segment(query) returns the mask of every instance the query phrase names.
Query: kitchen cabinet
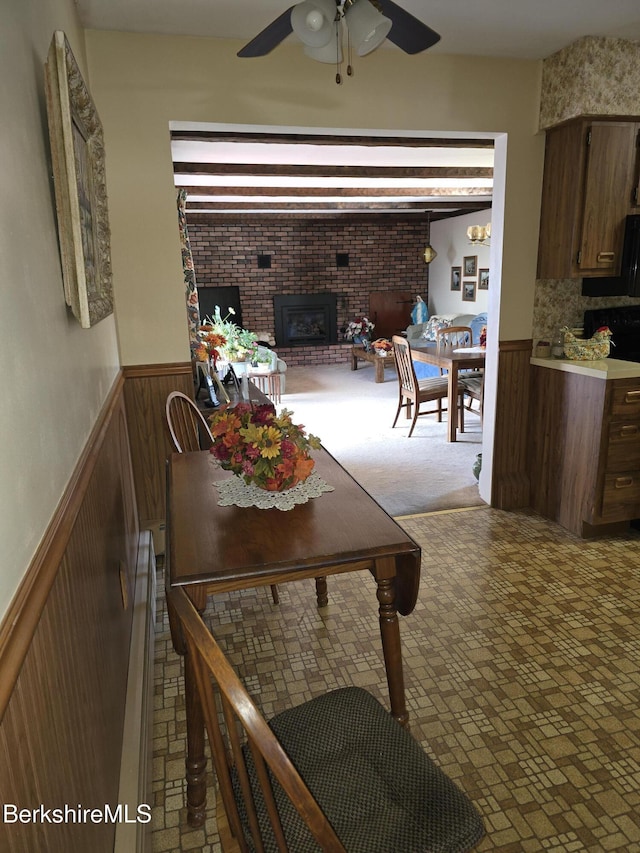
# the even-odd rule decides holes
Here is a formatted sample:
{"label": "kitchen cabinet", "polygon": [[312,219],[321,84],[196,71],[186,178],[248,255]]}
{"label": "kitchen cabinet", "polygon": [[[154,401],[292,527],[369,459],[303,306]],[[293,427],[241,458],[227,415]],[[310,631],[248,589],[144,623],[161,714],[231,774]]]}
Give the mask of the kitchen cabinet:
{"label": "kitchen cabinet", "polygon": [[625,530],[630,520],[640,518],[640,376],[621,379],[607,379],[579,372],[568,372],[532,365],[529,435],[529,470],[532,508],[547,518],[551,518],[579,536],[588,536]]}
{"label": "kitchen cabinet", "polygon": [[632,121],[617,121],[578,119],[548,130],[546,140],[538,260],[538,279],[616,276],[620,274],[625,218],[629,213],[639,211],[634,192],[640,182],[637,141],[640,124]]}

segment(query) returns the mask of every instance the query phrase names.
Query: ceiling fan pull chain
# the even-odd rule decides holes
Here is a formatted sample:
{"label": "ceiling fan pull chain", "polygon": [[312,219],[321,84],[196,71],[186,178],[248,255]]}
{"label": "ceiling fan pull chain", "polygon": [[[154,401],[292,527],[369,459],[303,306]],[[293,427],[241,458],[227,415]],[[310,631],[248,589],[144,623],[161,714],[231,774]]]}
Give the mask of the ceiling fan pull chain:
{"label": "ceiling fan pull chain", "polygon": [[338,14],[337,18],[336,29],[336,84],[340,85],[342,81],[340,70],[340,66],[342,60],[340,48],[341,28],[340,20]]}
{"label": "ceiling fan pull chain", "polygon": [[352,58],[352,45],[350,35],[347,27],[347,57],[348,55],[347,73],[348,77],[353,75],[353,71],[351,62]]}

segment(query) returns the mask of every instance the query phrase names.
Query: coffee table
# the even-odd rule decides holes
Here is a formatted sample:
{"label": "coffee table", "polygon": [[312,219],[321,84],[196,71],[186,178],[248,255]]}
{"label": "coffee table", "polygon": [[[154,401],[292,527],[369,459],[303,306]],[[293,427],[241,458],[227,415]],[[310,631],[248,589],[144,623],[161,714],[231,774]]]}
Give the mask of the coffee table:
{"label": "coffee table", "polygon": [[396,369],[395,357],[392,350],[386,357],[378,356],[375,352],[366,350],[360,346],[353,346],[350,353],[351,361],[351,370],[357,370],[357,363],[359,360],[368,362],[374,365],[375,369],[375,382],[380,383],[384,381],[384,371],[385,367]]}

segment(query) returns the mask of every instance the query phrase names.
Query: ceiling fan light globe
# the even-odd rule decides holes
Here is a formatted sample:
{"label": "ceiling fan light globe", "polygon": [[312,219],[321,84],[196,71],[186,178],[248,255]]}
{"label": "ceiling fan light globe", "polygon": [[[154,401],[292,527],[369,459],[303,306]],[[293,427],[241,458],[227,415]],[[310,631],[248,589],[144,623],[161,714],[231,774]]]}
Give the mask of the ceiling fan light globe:
{"label": "ceiling fan light globe", "polygon": [[304,51],[305,55],[319,62],[330,64],[339,64],[343,60],[341,43],[339,37],[339,23],[334,23],[334,37],[325,45],[321,47],[312,47],[305,44]]}
{"label": "ceiling fan light globe", "polygon": [[291,25],[294,32],[305,45],[316,48],[325,46],[331,41],[334,31],[333,23],[334,23],[336,9],[334,0],[304,0],[291,9]]}
{"label": "ceiling fan light globe", "polygon": [[364,56],[376,49],[386,38],[392,26],[392,21],[384,16],[367,0],[357,0],[345,11],[345,17],[350,37],[359,56]]}

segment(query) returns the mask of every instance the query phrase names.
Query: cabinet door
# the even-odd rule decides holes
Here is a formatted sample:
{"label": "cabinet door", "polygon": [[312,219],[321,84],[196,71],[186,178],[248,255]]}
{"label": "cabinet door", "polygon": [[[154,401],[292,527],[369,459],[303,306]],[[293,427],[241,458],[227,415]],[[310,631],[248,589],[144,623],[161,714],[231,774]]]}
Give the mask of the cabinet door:
{"label": "cabinet door", "polygon": [[578,119],[547,131],[542,197],[538,262],[538,278],[553,279],[611,276],[619,274],[623,241],[625,216],[633,210],[634,171],[636,167],[636,144],[638,125],[633,122],[597,121]]}
{"label": "cabinet door", "polygon": [[583,213],[579,251],[576,261],[580,274],[591,276],[614,276],[620,273],[625,218],[630,207],[635,165],[636,132],[634,123],[594,122],[590,125],[587,137],[587,155],[584,188]]}
{"label": "cabinet door", "polygon": [[538,260],[538,279],[563,279],[580,275],[573,270],[573,251],[580,218],[585,161],[587,125],[583,122],[578,121],[547,130],[546,134]]}

